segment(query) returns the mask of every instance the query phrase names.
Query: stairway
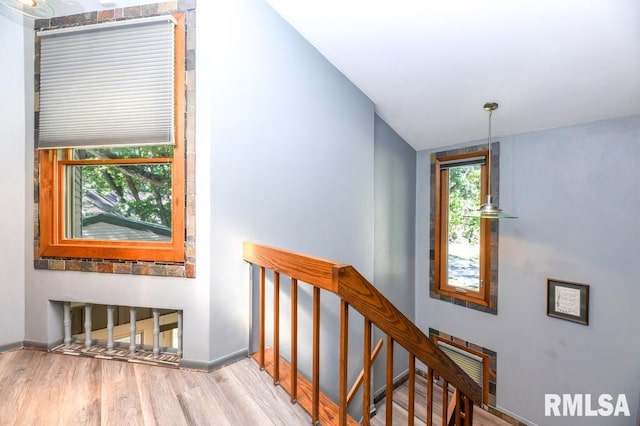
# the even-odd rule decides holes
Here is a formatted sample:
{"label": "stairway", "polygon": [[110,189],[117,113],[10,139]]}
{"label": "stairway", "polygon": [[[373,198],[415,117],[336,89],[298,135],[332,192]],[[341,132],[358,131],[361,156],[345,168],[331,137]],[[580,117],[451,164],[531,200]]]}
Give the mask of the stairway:
{"label": "stairway", "polygon": [[[421,363],[455,389],[452,407],[446,403],[447,395],[442,396],[449,411],[448,416],[467,426],[471,426],[473,421],[473,406],[482,402],[482,389],[467,373],[453,361],[415,324],[400,311],[372,284],[352,266],[328,260],[245,241],[243,245],[243,259],[254,267],[257,275],[257,330],[255,358],[260,368],[265,369],[273,378],[274,385],[281,385],[311,416],[312,423],[348,425],[358,423],[349,414],[349,404],[359,387],[362,391],[362,424],[369,424],[370,404],[372,388],[372,365],[375,359],[372,339],[374,327],[385,334],[386,372],[385,377],[390,396],[394,374],[394,347],[403,348],[408,352],[409,382],[413,387],[416,362]],[[338,379],[338,402],[323,401],[320,392],[321,328],[321,294],[331,294],[338,297],[339,306],[330,313],[339,319],[339,329],[334,331],[331,338],[339,343],[339,365],[331,365]],[[361,373],[353,384],[348,383],[349,369],[349,352],[350,312],[360,314],[364,319],[360,338],[364,337]],[[306,368],[312,376],[302,380],[298,363],[298,335],[304,333],[312,338],[311,347],[312,358]],[[302,306],[313,320],[305,331],[298,330],[298,287],[312,288],[311,305]],[[281,282],[290,289],[290,307],[280,306]],[[288,363],[280,355],[280,339],[290,339],[290,353]],[[281,335],[280,317],[290,318],[290,333]],[[272,325],[271,349],[267,348],[267,315],[273,318]],[[267,292],[272,292],[272,307],[267,314]],[[426,409],[426,404],[415,404],[416,412],[419,408]]]}
{"label": "stairway", "polygon": [[[408,417],[408,391],[409,393],[408,380],[394,390],[393,397],[393,424],[406,425]],[[416,426],[422,426],[426,425],[426,408],[427,382],[425,378],[420,375],[416,375],[415,392],[415,409],[416,415],[414,421]],[[510,423],[474,405],[474,413],[473,422],[474,426],[510,426]],[[438,384],[434,382],[433,413],[432,425],[442,425],[442,387]],[[386,402],[386,398],[376,403],[376,415],[371,418],[370,426],[385,426]]]}

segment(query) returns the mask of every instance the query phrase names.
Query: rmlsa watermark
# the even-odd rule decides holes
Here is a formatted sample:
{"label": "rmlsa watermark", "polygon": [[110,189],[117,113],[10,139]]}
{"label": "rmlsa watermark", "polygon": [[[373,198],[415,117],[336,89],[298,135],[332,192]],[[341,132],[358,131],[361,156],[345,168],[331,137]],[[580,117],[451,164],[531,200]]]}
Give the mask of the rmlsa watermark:
{"label": "rmlsa watermark", "polygon": [[628,402],[625,394],[618,394],[616,398],[610,394],[602,394],[598,396],[587,394],[545,394],[545,416],[630,416],[630,412]]}

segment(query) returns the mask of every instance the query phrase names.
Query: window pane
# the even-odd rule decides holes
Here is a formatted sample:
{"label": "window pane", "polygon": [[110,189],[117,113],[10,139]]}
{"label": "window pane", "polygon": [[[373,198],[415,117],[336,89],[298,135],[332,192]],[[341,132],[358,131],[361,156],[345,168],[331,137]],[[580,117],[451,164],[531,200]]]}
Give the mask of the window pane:
{"label": "window pane", "polygon": [[73,160],[106,159],[135,158],[160,158],[164,157],[169,158],[173,157],[174,145],[151,145],[149,146],[115,147],[109,148],[99,148],[77,149],[73,149]]}
{"label": "window pane", "polygon": [[480,219],[463,216],[469,211],[477,209],[480,202],[481,164],[453,167],[449,169],[449,180],[448,184],[449,196],[448,214],[447,263],[447,269],[448,285],[461,288],[470,291],[479,291],[480,283]]}
{"label": "window pane", "polygon": [[171,241],[171,164],[139,164],[137,165],[102,165],[66,166],[65,234],[66,238],[79,239],[147,241]]}

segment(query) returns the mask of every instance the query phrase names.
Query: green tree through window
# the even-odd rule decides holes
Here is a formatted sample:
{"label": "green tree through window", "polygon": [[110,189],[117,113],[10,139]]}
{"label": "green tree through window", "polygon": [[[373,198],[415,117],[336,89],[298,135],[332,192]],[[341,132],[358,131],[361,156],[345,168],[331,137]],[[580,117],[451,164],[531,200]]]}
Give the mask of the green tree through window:
{"label": "green tree through window", "polygon": [[448,235],[448,263],[448,285],[478,291],[480,280],[480,219],[466,216],[468,212],[478,208],[480,201],[481,166],[477,164],[451,167],[448,174],[449,178]]}
{"label": "green tree through window", "polygon": [[[73,159],[86,163],[67,166],[68,185],[72,188],[66,194],[74,194],[68,204],[69,215],[74,217],[68,219],[69,238],[166,240],[170,239],[172,220],[171,202],[172,198],[171,164],[165,161],[173,156],[173,146],[135,146],[137,147],[113,148],[78,149],[73,151]],[[96,229],[96,222],[109,222],[112,233],[104,226]],[[157,160],[157,162],[130,163],[138,159]],[[137,232],[121,233],[125,226]],[[96,160],[109,161],[105,164],[95,164]]]}
{"label": "green tree through window", "polygon": [[433,264],[434,268],[432,289],[434,294],[458,299],[485,307],[490,306],[491,302],[490,278],[491,274],[491,224],[485,219],[473,217],[472,212],[477,211],[486,192],[488,179],[486,167],[488,151],[472,149],[448,155],[437,156],[434,160],[433,179],[434,196],[433,223],[434,239]]}

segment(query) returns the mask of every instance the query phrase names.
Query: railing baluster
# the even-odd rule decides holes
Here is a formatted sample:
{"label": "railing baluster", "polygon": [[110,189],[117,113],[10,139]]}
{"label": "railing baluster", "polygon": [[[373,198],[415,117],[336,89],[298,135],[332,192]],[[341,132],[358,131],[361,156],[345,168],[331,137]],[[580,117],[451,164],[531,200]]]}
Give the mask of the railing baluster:
{"label": "railing baluster", "polygon": [[427,390],[426,403],[427,407],[426,420],[426,426],[432,426],[433,418],[433,370],[429,367],[427,367]]}
{"label": "railing baluster", "polygon": [[296,279],[292,278],[291,281],[291,375],[291,403],[295,403],[297,400],[297,347],[298,325],[298,283]]}
{"label": "railing baluster", "polygon": [[368,426],[370,421],[371,386],[371,337],[372,332],[371,321],[365,317],[364,320],[364,343],[363,374],[363,426]]}
{"label": "railing baluster", "polygon": [[[416,360],[427,365],[427,425],[432,426],[434,414],[434,377],[443,378],[443,423],[469,423],[472,413],[466,408],[472,405],[466,395],[478,401],[482,390],[473,383],[467,382],[460,371],[452,361],[437,355],[439,350],[422,331],[399,311],[360,274],[351,266],[251,243],[243,243],[244,260],[260,268],[259,310],[260,314],[259,349],[253,356],[264,370],[267,366],[265,342],[266,312],[265,269],[273,270],[274,277],[274,297],[273,366],[268,366],[276,384],[280,384],[289,390],[291,401],[300,403],[311,415],[313,425],[319,425],[320,421],[343,425],[353,420],[347,413],[349,404],[357,393],[360,386],[364,383],[362,424],[370,425],[372,365],[376,355],[383,345],[384,338],[378,342],[371,353],[373,324],[386,334],[387,345],[386,374],[386,412],[385,425],[391,425],[393,421],[394,401],[394,347],[396,342],[409,351],[409,373],[408,422],[411,426],[415,425],[416,371]],[[334,404],[320,405],[320,373],[321,289],[340,297],[340,351],[338,407]],[[304,377],[298,375],[298,280],[310,283],[313,287],[312,310],[312,361],[310,383],[305,379],[304,388],[297,389]],[[287,383],[285,379],[288,372],[283,372],[284,379],[279,376],[280,340],[280,278],[282,274],[291,277],[291,382]],[[347,393],[349,332],[348,315],[351,307],[365,316],[364,347],[364,357],[363,368],[351,389]],[[462,393],[451,398],[448,392],[448,380]],[[393,325],[402,323],[405,333]],[[300,394],[305,389],[310,393]],[[459,412],[453,411],[457,405]]]}
{"label": "railing baluster", "polygon": [[443,376],[442,381],[442,426],[447,426],[448,416],[449,397],[448,392],[448,382]]}
{"label": "railing baluster", "polygon": [[461,422],[461,394],[457,389],[454,393],[455,401],[454,413],[455,417],[455,424],[460,426]]}
{"label": "railing baluster", "polygon": [[136,322],[137,310],[135,307],[130,307],[130,343],[129,347],[130,353],[135,354],[136,350],[136,336],[137,326]]}
{"label": "railing baluster", "polygon": [[85,346],[86,350],[91,349],[92,343],[91,332],[92,334],[92,304],[86,304],[85,307]]}
{"label": "railing baluster", "polygon": [[408,426],[414,426],[415,406],[415,374],[416,376],[415,367],[415,357],[411,352],[409,355],[409,368],[408,375],[409,373],[408,390],[409,393],[408,398]]}
{"label": "railing baluster", "polygon": [[312,424],[319,424],[319,397],[320,389],[319,384],[320,372],[320,368],[319,364],[320,360],[320,288],[314,286],[313,293],[313,337],[312,356],[313,360],[312,371],[312,385],[313,389],[312,394]]}
{"label": "railing baluster", "polygon": [[392,425],[393,403],[393,347],[394,343],[393,339],[389,336],[387,336],[386,365],[386,419],[385,424],[388,426]]}
{"label": "railing baluster", "polygon": [[260,266],[260,279],[259,284],[260,288],[259,290],[260,294],[259,309],[259,358],[260,369],[263,370],[265,369],[265,268]]}
{"label": "railing baluster", "polygon": [[279,377],[279,362],[280,358],[279,351],[279,298],[280,278],[280,274],[274,271],[274,313],[273,324],[274,328],[273,332],[274,348],[274,353],[273,358],[274,362],[273,377],[274,385],[278,385],[280,380]]}
{"label": "railing baluster", "polygon": [[159,314],[159,310],[154,308],[152,311],[153,319],[153,356],[159,356],[160,350],[160,327]]}
{"label": "railing baluster", "polygon": [[347,416],[347,388],[348,366],[348,323],[349,305],[341,299],[340,306],[340,355],[339,378],[339,426],[346,426]]}
{"label": "railing baluster", "polygon": [[108,305],[107,308],[107,351],[113,351],[114,347],[114,305]]}
{"label": "railing baluster", "polygon": [[470,426],[473,424],[474,404],[473,402],[468,396],[464,395],[463,398],[464,398],[465,416],[465,426]]}
{"label": "railing baluster", "polygon": [[[347,403],[349,406],[357,392],[359,388],[363,383],[364,379],[364,374],[365,370],[364,366],[351,388],[348,394],[347,399]],[[384,339],[380,339],[376,345],[371,353],[369,364],[371,366],[374,362],[378,355],[384,343]]]}
{"label": "railing baluster", "polygon": [[177,351],[177,357],[181,358],[183,354],[183,311],[178,309],[177,314],[177,335],[178,340]]}
{"label": "railing baluster", "polygon": [[72,327],[71,312],[71,302],[63,302],[63,310],[64,338],[64,342],[65,346],[70,346],[72,342],[71,325]]}

